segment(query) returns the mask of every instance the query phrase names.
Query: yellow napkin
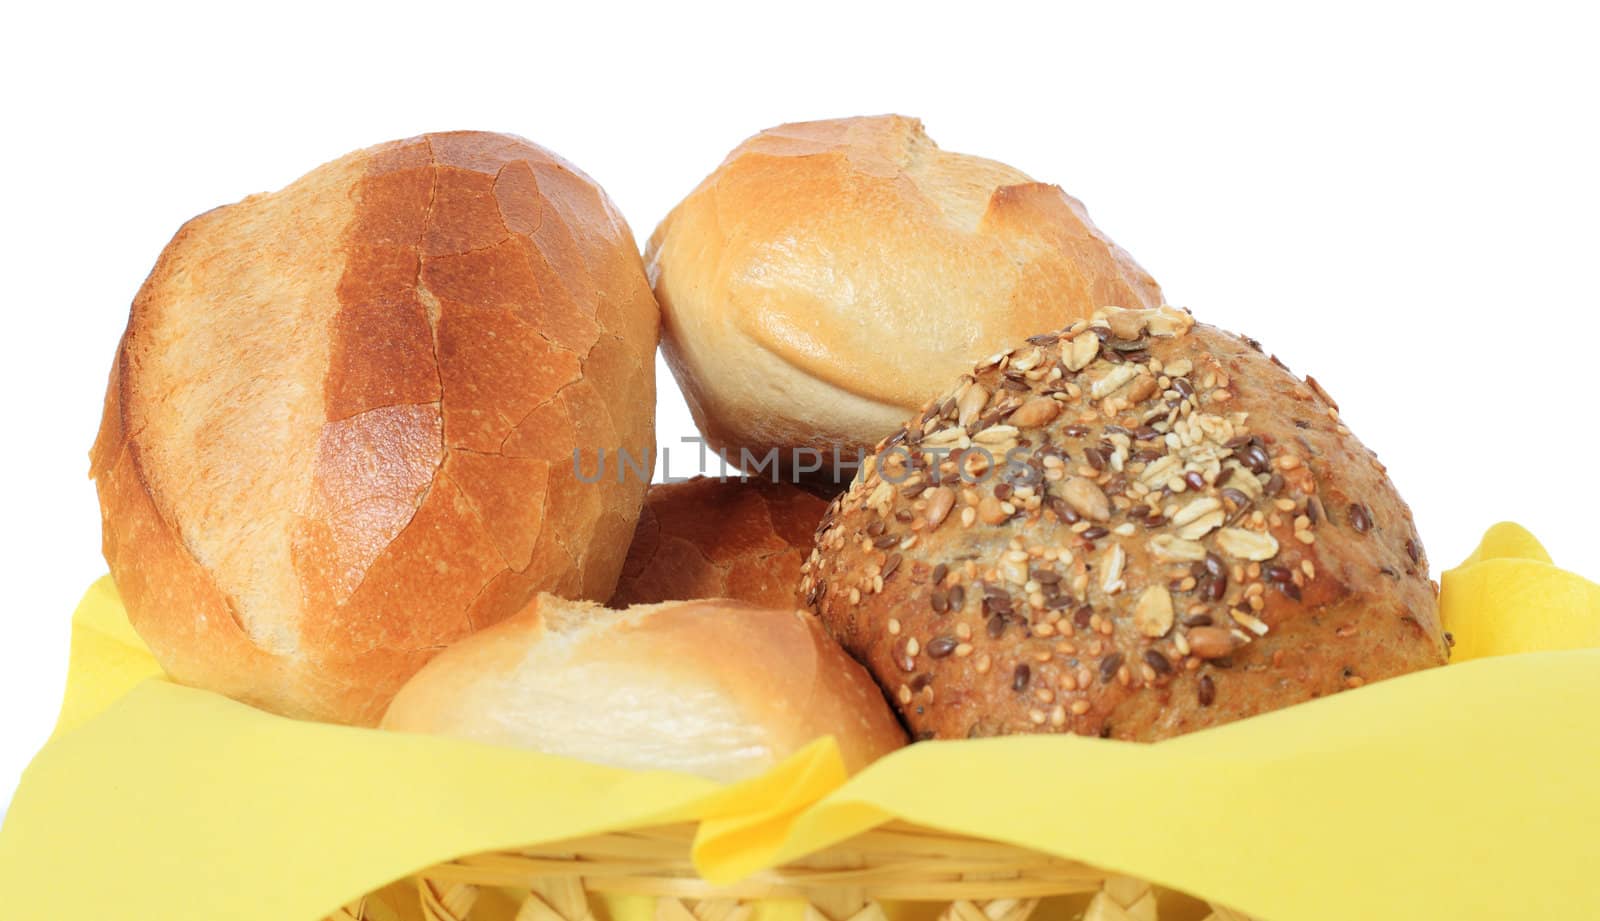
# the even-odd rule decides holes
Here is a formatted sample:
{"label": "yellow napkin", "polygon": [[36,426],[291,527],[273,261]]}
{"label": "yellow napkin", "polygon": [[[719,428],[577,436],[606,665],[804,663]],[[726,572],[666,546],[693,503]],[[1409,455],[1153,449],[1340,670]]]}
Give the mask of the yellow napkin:
{"label": "yellow napkin", "polygon": [[1461,566],[1442,576],[1441,613],[1446,629],[1452,631],[1457,641],[1453,662],[1517,653],[1600,647],[1600,585],[1554,566],[1547,552],[1529,532],[1512,523],[1500,523],[1489,530],[1476,552]]}
{"label": "yellow napkin", "polygon": [[[1600,892],[1600,650],[1580,649],[1600,608],[1600,587],[1556,568],[1527,532],[1501,524],[1462,567],[1444,575],[1443,612],[1473,657],[1538,647],[1572,650],[1494,657],[1376,684],[1354,692],[1149,747],[1059,736],[913,745],[848,780],[832,740],[820,740],[765,776],[729,788],[678,775],[624,771],[464,742],[290,721],[165,681],[127,623],[109,579],[92,586],[75,616],[71,674],[58,732],[27,771],[0,831],[0,883],[6,919],[314,921],[363,892],[455,856],[631,827],[701,820],[695,864],[712,881],[730,881],[898,817],[927,826],[1020,844],[1154,880],[1278,921],[1591,918]],[[648,900],[618,898],[609,905],[617,921],[648,918]],[[767,918],[800,917],[791,903],[764,908]]]}

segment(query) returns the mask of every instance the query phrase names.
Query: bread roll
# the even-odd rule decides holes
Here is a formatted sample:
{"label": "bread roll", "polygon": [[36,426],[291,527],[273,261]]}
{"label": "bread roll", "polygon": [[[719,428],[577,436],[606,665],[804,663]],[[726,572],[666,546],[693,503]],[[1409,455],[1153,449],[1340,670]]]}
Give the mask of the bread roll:
{"label": "bread roll", "polygon": [[[914,118],[883,116],[782,125],[747,140],[665,218],[648,243],[646,261],[664,315],[663,352],[708,443],[748,470],[773,452],[780,470],[803,472],[816,461],[794,449],[842,447],[842,457],[869,447],[979,358],[1026,335],[1070,323],[1106,303],[1139,308],[1161,304],[1160,290],[1150,276],[1094,226],[1079,201],[1002,163],[939,150]],[[830,456],[813,475],[827,477],[834,465]],[[744,449],[756,464],[739,460]]]}
{"label": "bread roll", "polygon": [[592,477],[598,450],[653,456],[653,358],[659,318],[627,225],[596,184],[570,164],[530,142],[503,135],[465,132],[422,136],[359,151],[316,169],[283,190],[213,210],[189,221],[166,248],[135,300],[111,373],[102,424],[91,458],[102,509],[104,551],[135,627],[172,678],[293,717],[375,724],[395,690],[440,647],[515,612],[539,589],[604,600],[615,586],[648,476],[576,483],[573,452],[582,449],[585,475]]}
{"label": "bread roll", "polygon": [[1054,334],[1037,336],[988,360],[886,440],[887,452],[829,510],[800,586],[803,599],[896,700],[917,737],[954,738],[1026,732],[1061,732],[1155,741],[1445,662],[1448,654],[1427,565],[1410,513],[1377,460],[1340,422],[1336,406],[1313,380],[1300,381],[1248,339],[1235,338],[1164,307],[1148,311],[1111,310]]}
{"label": "bread roll", "polygon": [[609,603],[613,607],[702,598],[730,598],[765,607],[784,608],[792,606],[801,566],[811,548],[814,530],[828,505],[825,500],[791,485],[756,479],[742,480],[699,477],[692,480],[650,486],[617,589]]}
{"label": "bread roll", "polygon": [[852,772],[905,743],[904,734],[874,683],[824,632],[812,616],[793,610],[764,609],[729,600],[693,601],[610,610],[540,594],[523,612],[444,651],[398,693],[383,722],[384,728],[437,734],[546,752],[626,768],[676,770],[728,782],[763,772],[819,736],[834,735]]}

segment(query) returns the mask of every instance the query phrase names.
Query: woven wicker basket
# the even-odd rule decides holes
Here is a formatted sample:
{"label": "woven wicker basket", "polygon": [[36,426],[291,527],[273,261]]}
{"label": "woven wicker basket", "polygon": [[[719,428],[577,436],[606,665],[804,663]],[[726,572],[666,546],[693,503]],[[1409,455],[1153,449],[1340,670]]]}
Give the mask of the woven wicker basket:
{"label": "woven wicker basket", "polygon": [[[946,921],[1051,921],[1065,918],[1105,921],[1252,921],[1247,915],[1079,863],[996,842],[960,837],[904,824],[891,824],[868,832],[803,859],[755,875],[729,887],[715,888],[695,875],[688,856],[695,828],[685,825],[607,834],[514,851],[478,854],[428,868],[406,883],[403,897],[419,899],[425,921],[471,921],[485,890],[512,890],[520,904],[514,921],[589,921],[596,918],[594,895],[611,894],[655,897],[655,921],[748,921],[756,900],[783,899],[803,901],[805,921],[887,921],[884,903],[913,904],[913,917]],[[373,895],[341,908],[328,921],[371,921]]]}

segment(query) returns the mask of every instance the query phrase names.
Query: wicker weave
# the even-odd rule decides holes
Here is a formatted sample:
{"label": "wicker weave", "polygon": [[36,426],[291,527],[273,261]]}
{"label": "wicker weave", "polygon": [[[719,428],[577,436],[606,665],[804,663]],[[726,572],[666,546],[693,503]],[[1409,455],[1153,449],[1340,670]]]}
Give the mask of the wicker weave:
{"label": "wicker weave", "polygon": [[[943,903],[939,921],[1030,921],[1044,898],[1071,895],[1086,897],[1086,906],[1072,914],[1087,921],[1162,921],[1160,892],[1147,883],[1006,844],[948,835],[906,825],[889,825],[866,833],[795,862],[759,873],[728,887],[714,887],[697,877],[689,859],[692,825],[613,833],[514,851],[479,854],[431,867],[414,878],[423,918],[429,921],[472,921],[482,886],[525,892],[515,921],[596,921],[589,895],[607,893],[656,896],[656,921],[750,921],[753,900],[800,899],[807,905],[805,921],[887,921],[883,902]],[[1236,911],[1195,902],[1199,909],[1184,916],[1214,921],[1253,921]],[[362,900],[329,915],[329,921],[369,921]]]}

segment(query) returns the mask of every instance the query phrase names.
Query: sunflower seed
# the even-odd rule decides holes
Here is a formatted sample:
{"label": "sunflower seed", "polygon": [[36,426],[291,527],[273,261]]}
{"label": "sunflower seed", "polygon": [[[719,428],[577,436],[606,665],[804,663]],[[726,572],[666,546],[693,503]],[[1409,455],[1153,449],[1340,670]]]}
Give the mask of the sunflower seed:
{"label": "sunflower seed", "polygon": [[940,486],[928,492],[928,504],[925,511],[925,516],[929,525],[934,528],[939,527],[949,514],[953,507],[956,495],[953,489],[947,486]]}
{"label": "sunflower seed", "polygon": [[973,382],[962,393],[958,400],[958,424],[964,427],[971,423],[988,403],[991,394],[983,385]]}
{"label": "sunflower seed", "polygon": [[1229,612],[1233,620],[1258,636],[1264,636],[1270,631],[1267,624],[1250,614],[1240,609],[1233,609]]}
{"label": "sunflower seed", "polygon": [[1080,515],[1093,521],[1105,521],[1110,518],[1111,504],[1107,496],[1095,482],[1083,477],[1072,477],[1065,481],[1062,488],[1062,497],[1071,508]]}
{"label": "sunflower seed", "polygon": [[1011,425],[993,425],[979,432],[973,436],[973,443],[989,447],[1015,441],[1020,433],[1016,427]]}
{"label": "sunflower seed", "polygon": [[1121,364],[1113,367],[1103,376],[1091,385],[1090,394],[1093,399],[1099,400],[1111,395],[1132,381],[1140,373],[1140,366],[1132,364]]}
{"label": "sunflower seed", "polygon": [[1172,599],[1168,590],[1160,585],[1147,588],[1139,597],[1133,613],[1133,623],[1142,635],[1152,638],[1158,638],[1166,635],[1172,627],[1174,620],[1174,612]]}
{"label": "sunflower seed", "polygon": [[1102,583],[1102,589],[1108,594],[1114,594],[1123,588],[1122,574],[1126,561],[1126,556],[1125,552],[1120,544],[1114,544],[1106,554]]}

